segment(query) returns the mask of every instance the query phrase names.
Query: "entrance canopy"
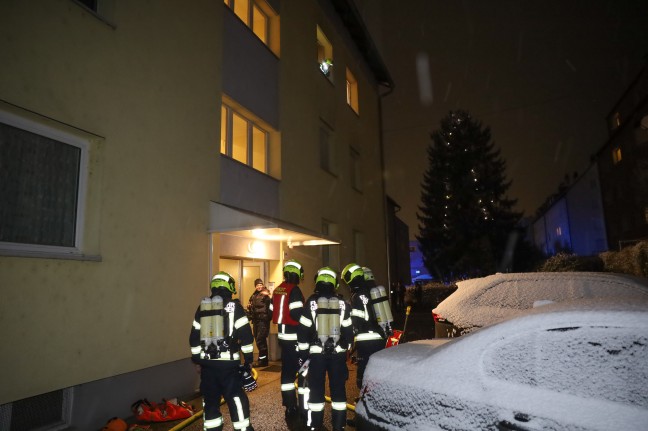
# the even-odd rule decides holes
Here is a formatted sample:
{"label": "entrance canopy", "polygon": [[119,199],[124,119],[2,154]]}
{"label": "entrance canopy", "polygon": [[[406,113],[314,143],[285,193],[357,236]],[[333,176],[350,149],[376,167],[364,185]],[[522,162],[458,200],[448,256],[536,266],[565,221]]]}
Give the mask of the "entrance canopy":
{"label": "entrance canopy", "polygon": [[286,242],[289,247],[300,246],[329,245],[338,245],[340,241],[309,230],[300,226],[284,221],[220,203],[209,202],[209,224],[208,231],[214,233],[220,233],[245,238],[269,241]]}

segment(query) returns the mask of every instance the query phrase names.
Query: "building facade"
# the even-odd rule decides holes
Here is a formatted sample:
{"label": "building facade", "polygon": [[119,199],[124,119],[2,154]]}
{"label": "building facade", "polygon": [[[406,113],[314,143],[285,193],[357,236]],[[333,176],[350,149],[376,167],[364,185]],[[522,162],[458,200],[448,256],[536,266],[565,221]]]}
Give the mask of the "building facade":
{"label": "building facade", "polygon": [[198,378],[190,362],[187,335],[199,298],[208,294],[210,276],[223,269],[237,279],[238,296],[245,305],[255,278],[263,278],[271,289],[280,283],[283,262],[294,257],[306,267],[303,289],[307,295],[314,289],[312,278],[319,266],[329,265],[338,270],[351,260],[372,267],[378,280],[389,280],[385,202],[381,160],[380,102],[393,84],[351,0],[304,0],[194,1],[190,7],[173,1],[137,2],[59,0],[27,2],[7,0],[0,3],[0,48],[4,61],[0,73],[0,264],[2,357],[0,414],[4,424],[16,419],[35,402],[60,402],[62,426],[96,430],[111,416],[128,416],[130,403],[143,397],[154,400],[189,394],[197,389]]}
{"label": "building facade", "polygon": [[611,250],[618,250],[628,245],[632,245],[638,241],[648,239],[648,65],[644,67],[613,108],[607,118],[610,135],[608,140],[597,154],[596,159],[601,178],[601,186],[608,241]]}

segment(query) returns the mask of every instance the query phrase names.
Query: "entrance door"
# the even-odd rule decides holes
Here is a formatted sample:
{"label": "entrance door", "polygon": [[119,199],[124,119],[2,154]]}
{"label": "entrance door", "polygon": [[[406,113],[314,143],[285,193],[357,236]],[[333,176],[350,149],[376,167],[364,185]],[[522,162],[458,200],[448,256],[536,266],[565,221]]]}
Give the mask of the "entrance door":
{"label": "entrance door", "polygon": [[259,278],[265,281],[267,271],[265,262],[261,261],[253,261],[234,259],[221,258],[219,261],[219,268],[223,271],[228,272],[236,281],[236,286],[237,294],[233,297],[239,299],[243,307],[247,307],[248,301],[255,289],[254,280]]}
{"label": "entrance door", "polygon": [[253,294],[255,289],[254,282],[257,279],[261,279],[265,282],[265,263],[257,261],[243,261],[242,292],[245,292],[245,296],[240,297],[242,303],[246,308],[249,297]]}

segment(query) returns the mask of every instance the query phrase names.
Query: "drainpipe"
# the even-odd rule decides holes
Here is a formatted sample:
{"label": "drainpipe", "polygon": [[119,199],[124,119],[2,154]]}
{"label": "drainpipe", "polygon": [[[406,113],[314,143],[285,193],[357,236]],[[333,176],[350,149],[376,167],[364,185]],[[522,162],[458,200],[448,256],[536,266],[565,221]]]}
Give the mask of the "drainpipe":
{"label": "drainpipe", "polygon": [[385,180],[385,159],[384,154],[383,121],[382,102],[383,98],[387,96],[393,92],[394,88],[393,82],[381,83],[387,87],[387,91],[381,94],[378,94],[379,126],[379,147],[380,153],[381,175],[382,197],[385,232],[386,243],[387,251],[386,255],[387,261],[387,285],[386,287],[391,301],[391,272],[390,245],[389,230],[387,208],[387,200]]}

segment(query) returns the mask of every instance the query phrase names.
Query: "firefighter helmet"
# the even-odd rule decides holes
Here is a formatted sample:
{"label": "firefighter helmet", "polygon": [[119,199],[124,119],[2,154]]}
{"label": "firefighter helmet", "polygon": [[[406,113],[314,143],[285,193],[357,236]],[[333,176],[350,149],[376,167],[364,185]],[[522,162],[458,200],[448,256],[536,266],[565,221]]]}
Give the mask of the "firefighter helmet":
{"label": "firefighter helmet", "polygon": [[213,276],[211,283],[211,288],[224,288],[232,294],[236,294],[235,281],[227,272],[221,271]]}
{"label": "firefighter helmet", "polygon": [[363,268],[358,265],[359,264],[353,263],[349,263],[351,264],[346,265],[342,271],[341,277],[347,285],[351,286],[352,284],[356,285],[364,279],[364,275]]}
{"label": "firefighter helmet", "polygon": [[374,276],[372,271],[371,269],[367,267],[363,267],[362,270],[364,274],[364,280],[367,281],[372,281],[374,280]]}
{"label": "firefighter helmet", "polygon": [[304,276],[304,272],[302,267],[300,263],[293,259],[290,259],[284,264],[283,269],[284,276],[288,279],[287,275],[291,273],[296,274],[299,278],[299,280],[303,280]]}
{"label": "firefighter helmet", "polygon": [[328,283],[329,284],[336,289],[339,287],[338,282],[337,273],[332,268],[328,267],[323,267],[318,270],[315,277],[315,281],[316,287],[320,284]]}

